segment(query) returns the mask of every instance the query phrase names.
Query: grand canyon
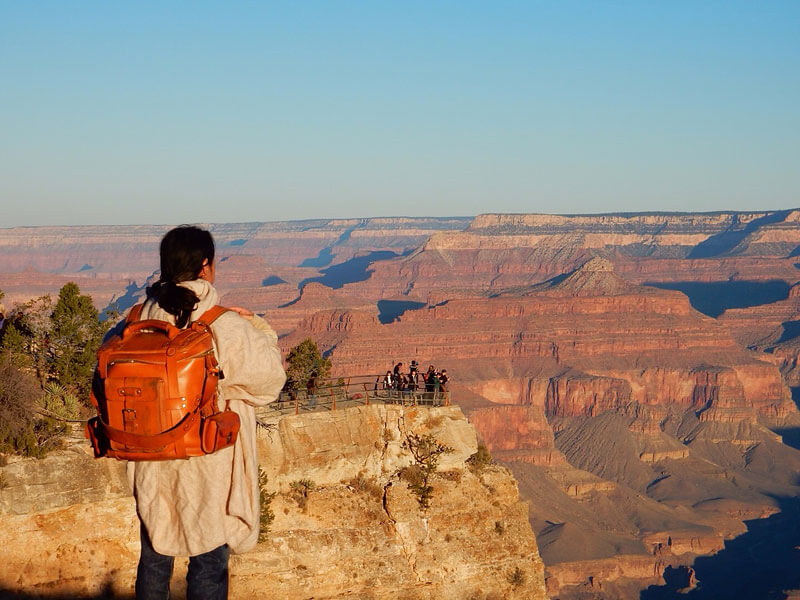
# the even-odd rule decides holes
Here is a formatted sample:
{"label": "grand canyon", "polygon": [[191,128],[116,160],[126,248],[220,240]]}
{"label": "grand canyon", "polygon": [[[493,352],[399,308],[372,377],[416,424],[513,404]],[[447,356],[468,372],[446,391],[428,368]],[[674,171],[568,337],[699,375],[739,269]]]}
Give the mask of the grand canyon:
{"label": "grand canyon", "polygon": [[[564,599],[602,598],[773,598],[800,597],[800,410],[800,209],[774,211],[581,215],[486,214],[471,218],[379,218],[206,225],[217,241],[217,284],[227,305],[240,305],[264,315],[278,331],[283,352],[310,336],[333,362],[332,376],[379,375],[401,360],[448,369],[452,399],[499,465],[494,488],[508,489],[496,500],[514,514],[527,501],[527,519],[511,519],[517,542],[531,562],[528,593],[502,585],[499,597],[544,597]],[[75,281],[99,308],[123,312],[143,298],[148,284],[157,278],[158,241],[169,226],[20,227],[0,230],[0,284],[7,309]],[[284,530],[333,528],[331,515],[319,516],[317,525],[297,515],[280,516]],[[483,549],[470,555],[474,569],[462,577],[476,582],[489,567],[477,559]],[[292,542],[313,562],[313,535]],[[331,488],[318,505],[332,507],[344,491]],[[501,522],[488,501],[480,509],[491,526]],[[319,433],[314,446],[348,447]],[[510,568],[514,551],[503,546],[496,555]],[[280,567],[278,559],[263,549],[262,564]],[[466,477],[461,479],[476,495],[485,487]],[[462,515],[472,510],[448,487]],[[354,597],[334,585],[325,597]],[[465,458],[477,442],[455,443]],[[129,547],[131,532],[119,525],[119,535]],[[440,537],[460,535],[456,521]],[[436,515],[436,527],[447,528],[447,518]],[[464,428],[457,411],[446,418]],[[436,563],[435,556],[425,555],[419,564]],[[266,441],[261,462],[271,461]],[[477,532],[480,525],[469,522],[466,531]],[[434,591],[429,597],[457,597]],[[357,435],[353,444],[370,444]],[[367,542],[353,541],[366,552]]]}

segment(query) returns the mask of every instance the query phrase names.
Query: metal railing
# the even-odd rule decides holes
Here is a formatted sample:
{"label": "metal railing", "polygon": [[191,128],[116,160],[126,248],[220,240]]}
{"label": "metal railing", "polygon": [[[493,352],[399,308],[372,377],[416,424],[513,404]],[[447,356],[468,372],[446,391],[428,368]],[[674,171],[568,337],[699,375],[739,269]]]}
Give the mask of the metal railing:
{"label": "metal railing", "polygon": [[450,392],[442,387],[429,391],[423,381],[418,389],[410,390],[383,389],[381,375],[358,375],[320,380],[314,389],[290,389],[282,391],[276,401],[258,410],[260,416],[279,415],[328,410],[332,411],[347,407],[377,403],[417,406],[450,406]]}

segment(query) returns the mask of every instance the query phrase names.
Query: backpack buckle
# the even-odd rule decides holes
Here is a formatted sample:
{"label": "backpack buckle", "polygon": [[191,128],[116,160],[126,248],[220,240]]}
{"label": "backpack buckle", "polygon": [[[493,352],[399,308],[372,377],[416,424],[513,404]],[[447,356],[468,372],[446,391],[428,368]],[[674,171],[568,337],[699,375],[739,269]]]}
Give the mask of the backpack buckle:
{"label": "backpack buckle", "polygon": [[137,420],[136,409],[126,408],[122,410],[123,424],[124,430],[128,432],[132,432],[136,431],[137,427],[136,418]]}

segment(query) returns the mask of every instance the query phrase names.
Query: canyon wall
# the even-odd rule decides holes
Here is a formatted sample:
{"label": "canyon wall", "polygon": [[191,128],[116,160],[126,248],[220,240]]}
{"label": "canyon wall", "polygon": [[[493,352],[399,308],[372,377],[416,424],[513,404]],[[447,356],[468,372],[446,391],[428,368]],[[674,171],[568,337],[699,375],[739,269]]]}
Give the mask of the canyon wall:
{"label": "canyon wall", "polygon": [[[403,297],[425,302],[534,284],[575,269],[595,255],[609,259],[618,274],[635,283],[757,282],[765,293],[784,294],[777,284],[791,285],[799,279],[794,257],[800,244],[797,210],[767,212],[671,213],[601,215],[482,215],[475,218],[381,218],[269,222],[207,225],[216,238],[218,258],[241,256],[252,263],[227,270],[230,278],[220,279],[221,291],[231,293],[230,303],[246,302],[257,311],[275,309],[296,297],[304,282],[317,279],[335,287],[358,288],[359,294],[376,300]],[[131,226],[27,227],[0,229],[0,286],[14,303],[56,290],[61,281],[52,275],[68,277],[94,296],[99,307],[140,294],[147,278],[157,270],[157,244],[167,225]],[[116,295],[104,280],[118,281]]]}
{"label": "canyon wall", "polygon": [[635,284],[616,273],[614,261],[593,257],[577,268],[543,282],[483,295],[458,293],[451,297],[442,289],[436,302],[413,306],[389,322],[381,323],[370,306],[343,308],[344,292],[337,292],[338,308],[319,310],[299,321],[296,329],[280,341],[286,349],[310,335],[333,360],[335,374],[381,373],[399,360],[448,368],[452,396],[465,410],[479,434],[497,459],[513,468],[523,496],[532,501],[529,516],[548,568],[548,589],[562,599],[579,598],[584,593],[632,594],[645,585],[659,585],[661,574],[668,566],[690,566],[698,555],[717,553],[727,541],[747,531],[745,518],[766,518],[779,510],[774,494],[794,496],[799,492],[793,470],[800,467],[800,455],[769,428],[799,427],[800,415],[778,365],[769,354],[742,347],[725,323],[696,311],[680,292]]}
{"label": "canyon wall", "polygon": [[[310,336],[333,361],[335,375],[378,375],[400,361],[448,368],[451,394],[496,458],[513,471],[548,570],[548,589],[560,599],[632,597],[644,586],[662,584],[661,573],[670,566],[689,567],[699,555],[722,553],[736,536],[750,535],[748,521],[781,516],[784,498],[798,497],[800,415],[795,400],[800,389],[799,264],[800,210],[692,214],[540,215],[482,215],[473,219],[357,219],[210,226],[218,242],[218,286],[227,305],[243,305],[266,315],[279,333],[283,351]],[[167,227],[133,228],[48,228],[0,230],[0,286],[9,305],[27,294],[52,292],[72,278],[102,306],[113,300],[128,305],[141,296],[155,266],[157,240]],[[318,428],[313,419],[296,426],[285,420],[273,434],[303,450],[292,456],[272,448],[261,456],[279,493],[276,527],[306,532],[303,539],[284,542],[305,552],[302,567],[280,562],[290,586],[306,573],[315,586],[328,582],[307,563],[329,524],[321,516],[341,503],[378,514],[383,508],[350,496],[361,484],[336,484],[366,441],[339,420]],[[413,523],[401,482],[380,492],[387,503],[399,502],[385,528],[394,532],[385,544],[419,549],[419,568],[404,573],[418,581],[431,559],[423,544],[456,535]],[[290,473],[302,462],[316,480],[326,483],[315,496],[322,512],[294,515]],[[356,460],[364,477],[386,482],[384,462],[392,463],[397,439]],[[344,545],[338,551],[353,561],[373,547],[354,534],[354,554]],[[382,426],[366,419],[363,430],[376,433]],[[460,481],[478,485],[465,470]],[[451,562],[447,568],[474,582]],[[487,486],[469,488],[476,499]],[[331,443],[336,452],[314,451]],[[484,566],[474,570],[489,578]]]}
{"label": "canyon wall", "polygon": [[723,325],[693,310],[683,294],[627,283],[596,258],[554,285],[534,287],[522,292],[486,297],[460,298],[406,312],[395,321],[383,325],[368,310],[321,310],[302,320],[295,331],[280,341],[285,350],[309,335],[331,352],[336,374],[382,373],[399,359],[447,367],[456,382],[477,392],[500,371],[505,371],[504,379],[521,377],[537,390],[532,396],[515,400],[540,406],[546,416],[591,416],[635,402],[646,405],[671,404],[705,413],[704,419],[770,419],[777,421],[798,413],[775,365],[742,348]]}
{"label": "canyon wall", "polygon": [[476,217],[465,231],[435,233],[424,246],[424,251],[402,260],[375,265],[374,290],[380,281],[391,284],[383,293],[406,293],[422,299],[441,289],[456,291],[494,290],[531,285],[573,270],[594,255],[612,260],[618,273],[633,282],[701,282],[739,280],[767,281],[773,279],[794,282],[799,278],[793,256],[800,244],[799,210],[744,213],[729,212],[684,214],[670,213],[599,215],[483,215]]}
{"label": "canyon wall", "polygon": [[[467,218],[397,218],[322,220],[220,224],[201,224],[214,234],[219,262],[231,257],[246,257],[227,272],[222,292],[246,289],[260,310],[276,307],[297,296],[297,286],[301,280],[323,276],[324,269],[349,261],[357,256],[391,257],[408,253],[423,244],[432,234],[442,230],[463,229],[471,220]],[[47,293],[54,294],[66,281],[76,281],[83,291],[92,295],[99,309],[129,294],[140,296],[146,281],[158,268],[158,243],[170,225],[133,225],[125,226],[23,227],[0,229],[0,287],[6,294],[6,303],[22,302]],[[286,287],[276,296],[270,287],[273,281]]]}

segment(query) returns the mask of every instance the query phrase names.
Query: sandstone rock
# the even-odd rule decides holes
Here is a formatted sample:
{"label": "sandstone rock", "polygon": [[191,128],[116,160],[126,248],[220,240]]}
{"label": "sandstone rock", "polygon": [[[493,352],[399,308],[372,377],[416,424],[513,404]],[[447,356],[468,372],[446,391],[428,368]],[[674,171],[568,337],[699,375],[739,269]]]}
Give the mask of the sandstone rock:
{"label": "sandstone rock", "polygon": [[[515,482],[507,470],[492,465],[476,476],[463,462],[476,448],[475,434],[457,407],[409,408],[375,405],[330,412],[311,413],[280,419],[274,431],[259,433],[259,452],[272,490],[279,492],[271,506],[275,516],[268,538],[250,553],[231,558],[231,598],[406,598],[459,600],[477,594],[510,598],[545,599],[543,567],[527,517],[527,505],[520,500]],[[83,440],[42,460],[14,459],[2,468],[0,548],[0,593],[129,596],[132,592],[138,552],[138,521],[133,500],[122,486],[122,462],[92,459]],[[398,471],[412,460],[401,442],[412,432],[432,435],[455,450],[442,457],[429,510],[423,511]],[[316,484],[302,508],[291,493],[290,482],[310,478]],[[177,560],[172,586],[174,598],[185,594],[186,559]]]}
{"label": "sandstone rock", "polygon": [[[634,579],[648,583],[663,582],[661,575],[667,564],[660,556],[622,555],[614,558],[589,561],[579,561],[561,563],[547,567],[547,591],[551,594],[559,594],[565,587],[589,584],[590,588],[594,582],[613,582],[622,578]],[[593,574],[587,575],[587,571]]]}

